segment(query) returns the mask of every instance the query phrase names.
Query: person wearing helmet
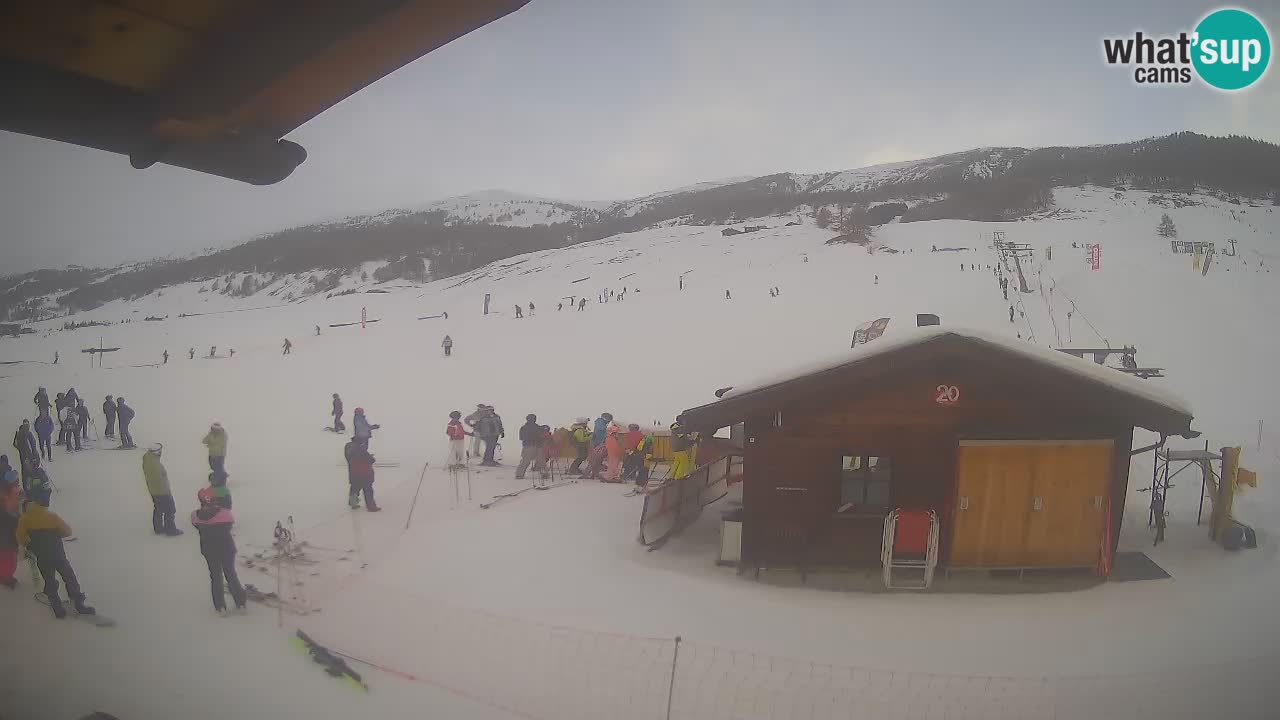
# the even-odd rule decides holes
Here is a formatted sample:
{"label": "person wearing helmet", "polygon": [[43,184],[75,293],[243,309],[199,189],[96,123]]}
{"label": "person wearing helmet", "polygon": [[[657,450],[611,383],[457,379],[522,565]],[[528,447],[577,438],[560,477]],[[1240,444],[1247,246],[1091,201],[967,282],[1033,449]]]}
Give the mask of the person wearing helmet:
{"label": "person wearing helmet", "polygon": [[590,450],[591,438],[591,433],[588,428],[590,420],[585,417],[578,417],[570,430],[573,446],[575,450],[575,458],[565,474],[581,474],[581,465],[587,458]]}
{"label": "person wearing helmet", "polygon": [[208,459],[211,470],[216,473],[225,473],[225,460],[227,452],[228,438],[226,431],[219,422],[214,422],[201,442],[208,448]]}
{"label": "person wearing helmet", "polygon": [[607,427],[613,420],[613,416],[607,412],[602,414],[596,419],[592,435],[592,449],[604,444],[607,436]]}
{"label": "person wearing helmet", "polygon": [[235,565],[237,551],[232,533],[234,518],[230,509],[220,506],[212,489],[203,487],[196,495],[201,507],[191,513],[191,522],[199,533],[200,550],[205,559],[209,571],[211,596],[215,611],[220,615],[226,615],[224,588],[224,579],[238,611],[245,612],[247,603],[246,593],[238,577]]}
{"label": "person wearing helmet", "polygon": [[117,412],[116,403],[111,395],[107,395],[102,406],[102,410],[105,417],[105,429],[103,434],[105,438],[115,438],[115,425]]}
{"label": "person wearing helmet", "polygon": [[448,464],[450,469],[459,469],[465,467],[466,463],[465,448],[465,438],[473,433],[467,432],[461,420],[461,412],[455,410],[450,413],[450,420],[446,429],[446,434],[449,439],[450,450]]}
{"label": "person wearing helmet", "polygon": [[151,497],[153,505],[152,522],[154,534],[175,537],[184,534],[176,526],[175,521],[176,507],[166,469],[161,461],[162,445],[156,444],[147,450],[142,456],[142,468],[147,489]]}
{"label": "person wearing helmet", "polygon": [[515,472],[515,479],[524,479],[528,467],[533,462],[535,471],[540,472],[544,469],[540,456],[543,439],[543,432],[535,414],[528,414],[526,418],[526,423],[519,429],[519,437],[522,446],[521,457]]}
{"label": "person wearing helmet", "polygon": [[62,578],[76,612],[82,615],[95,615],[97,610],[85,604],[85,596],[65,552],[64,539],[72,537],[71,528],[61,517],[47,509],[50,494],[48,488],[34,492],[28,497],[30,501],[18,520],[15,532],[15,539],[19,546],[25,546],[30,553],[35,556],[39,573],[43,580],[43,592],[55,616],[60,619],[66,617],[66,610],[59,594],[58,575]]}
{"label": "person wearing helmet", "polygon": [[332,409],[331,414],[333,418],[333,424],[332,428],[334,432],[341,433],[345,433],[346,427],[342,420],[342,416],[344,412],[343,403],[338,393],[333,393],[332,400]]}
{"label": "person wearing helmet", "polygon": [[671,436],[672,462],[670,476],[674,479],[680,479],[686,476],[692,470],[691,461],[692,439],[684,426],[677,422],[671,425]]}
{"label": "person wearing helmet", "polygon": [[610,423],[606,431],[607,435],[605,444],[608,461],[605,482],[621,482],[621,467],[624,453],[623,440],[620,427],[614,423]]}
{"label": "person wearing helmet", "polygon": [[622,478],[624,482],[634,480],[639,481],[640,470],[643,466],[644,450],[643,446],[645,437],[638,424],[630,423],[623,439],[624,457]]}
{"label": "person wearing helmet", "polygon": [[352,510],[359,508],[359,497],[363,493],[366,510],[370,512],[379,512],[380,508],[376,503],[373,490],[375,475],[374,465],[376,460],[367,450],[367,441],[354,437],[344,446],[344,455],[347,462],[349,474],[349,506]]}
{"label": "person wearing helmet", "polygon": [[361,441],[367,446],[371,439],[373,430],[379,429],[380,425],[374,424],[370,424],[365,415],[365,410],[361,407],[357,407],[354,412],[353,423],[353,431],[355,438]]}

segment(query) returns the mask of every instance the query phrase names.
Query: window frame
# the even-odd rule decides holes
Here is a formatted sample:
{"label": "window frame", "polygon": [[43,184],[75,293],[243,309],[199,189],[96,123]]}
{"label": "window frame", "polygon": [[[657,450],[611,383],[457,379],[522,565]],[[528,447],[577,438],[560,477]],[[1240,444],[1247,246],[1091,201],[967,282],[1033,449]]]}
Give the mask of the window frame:
{"label": "window frame", "polygon": [[[894,465],[892,456],[882,454],[876,451],[860,450],[858,451],[841,451],[837,457],[839,470],[836,503],[832,514],[838,518],[863,517],[883,517],[893,508],[893,495]],[[849,509],[841,510],[850,503],[845,496],[845,482],[850,479],[847,473],[857,473],[861,484],[861,502],[854,501]],[[872,497],[871,488],[875,485],[883,485],[885,501],[883,505],[872,505],[869,501]],[[853,458],[861,467],[850,469],[845,468],[846,458]],[[884,477],[875,477],[876,469],[884,462],[886,473]],[[873,458],[876,461],[874,465],[870,462]]]}

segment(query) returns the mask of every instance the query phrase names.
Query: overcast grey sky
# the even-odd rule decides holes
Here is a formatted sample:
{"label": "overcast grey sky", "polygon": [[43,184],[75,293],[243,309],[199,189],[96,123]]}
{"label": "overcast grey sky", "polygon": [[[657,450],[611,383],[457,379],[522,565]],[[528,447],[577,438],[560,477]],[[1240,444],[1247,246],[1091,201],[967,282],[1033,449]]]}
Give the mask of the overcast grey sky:
{"label": "overcast grey sky", "polygon": [[[137,172],[120,156],[0,132],[0,274],[68,264],[100,265],[234,244],[264,231],[492,188],[570,199],[620,199],[725,176],[844,169],[991,145],[1045,145],[1117,142],[1188,129],[1214,134],[1241,133],[1280,143],[1280,57],[1260,84],[1243,93],[1223,94],[1197,86],[1135,87],[1131,71],[1102,63],[1102,37],[1187,30],[1215,4],[1184,0],[1043,2],[1008,0],[857,3],[846,0],[534,0],[524,9],[428,55],[340,104],[289,136],[309,149],[309,160],[278,186],[259,188],[163,166]],[[1259,13],[1280,43],[1280,1],[1257,0],[1240,5]]]}

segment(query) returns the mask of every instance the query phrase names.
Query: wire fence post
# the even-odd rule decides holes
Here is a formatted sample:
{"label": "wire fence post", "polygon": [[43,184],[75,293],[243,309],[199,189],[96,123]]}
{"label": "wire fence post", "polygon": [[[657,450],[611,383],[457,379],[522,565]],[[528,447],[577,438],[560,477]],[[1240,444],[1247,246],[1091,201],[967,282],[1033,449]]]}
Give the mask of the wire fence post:
{"label": "wire fence post", "polygon": [[668,696],[665,716],[666,720],[671,720],[671,713],[674,690],[674,685],[676,674],[681,637],[676,635],[674,642],[673,657],[669,682]]}

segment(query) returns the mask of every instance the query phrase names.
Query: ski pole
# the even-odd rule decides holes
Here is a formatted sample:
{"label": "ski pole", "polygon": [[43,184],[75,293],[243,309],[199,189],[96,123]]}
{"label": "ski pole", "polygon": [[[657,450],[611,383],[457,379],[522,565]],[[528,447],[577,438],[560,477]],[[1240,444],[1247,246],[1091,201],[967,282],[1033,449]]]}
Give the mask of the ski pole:
{"label": "ski pole", "polygon": [[424,462],[423,468],[420,474],[420,478],[416,489],[406,521],[405,530],[409,529],[413,515],[428,465],[428,462]]}

